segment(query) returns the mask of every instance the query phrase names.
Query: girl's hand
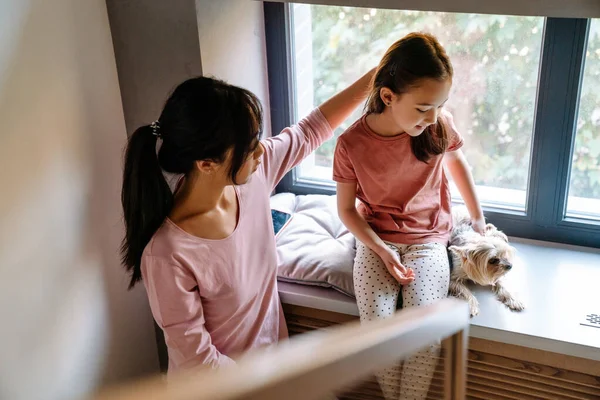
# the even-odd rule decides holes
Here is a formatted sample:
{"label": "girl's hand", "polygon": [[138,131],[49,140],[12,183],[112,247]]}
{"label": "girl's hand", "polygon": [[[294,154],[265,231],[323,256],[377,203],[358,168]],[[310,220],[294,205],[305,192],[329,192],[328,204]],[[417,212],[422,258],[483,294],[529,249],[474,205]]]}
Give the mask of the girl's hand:
{"label": "girl's hand", "polygon": [[378,253],[380,258],[381,258],[390,274],[402,285],[407,285],[414,281],[415,277],[414,272],[411,268],[407,268],[401,264],[400,260],[397,253],[393,250],[387,246]]}
{"label": "girl's hand", "polygon": [[485,227],[486,225],[485,220],[483,216],[480,217],[471,219],[471,225],[474,231],[480,234],[480,235],[484,235],[485,233]]}

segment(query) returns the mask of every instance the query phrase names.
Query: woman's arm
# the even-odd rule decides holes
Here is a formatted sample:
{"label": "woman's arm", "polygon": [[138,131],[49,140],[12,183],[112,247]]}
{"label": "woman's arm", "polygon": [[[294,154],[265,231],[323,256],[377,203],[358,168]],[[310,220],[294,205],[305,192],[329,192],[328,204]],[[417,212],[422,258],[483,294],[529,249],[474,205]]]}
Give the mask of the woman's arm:
{"label": "woman's arm", "polygon": [[152,313],[156,322],[165,333],[165,338],[169,347],[172,360],[179,369],[190,369],[202,366],[216,368],[235,363],[231,358],[219,352],[212,343],[212,337],[206,328],[201,298],[197,289],[197,283],[192,275],[182,267],[166,263],[161,260],[149,257],[144,260],[142,266],[144,273],[144,283],[147,292]]}
{"label": "woman's arm", "polygon": [[384,262],[391,275],[401,284],[408,284],[414,280],[414,271],[408,269],[402,265],[396,252],[390,249],[386,244],[373,230],[358,212],[355,205],[356,197],[356,183],[337,183],[337,202],[338,214],[341,220],[348,229],[355,237],[378,255]]}
{"label": "woman's arm", "polygon": [[473,179],[467,162],[461,150],[447,152],[444,156],[445,165],[455,182],[463,199],[471,217],[473,229],[480,234],[484,234],[485,230],[485,219],[477,196]]}
{"label": "woman's arm", "polygon": [[275,187],[287,172],[296,166],[322,144],[333,136],[333,132],[366,98],[369,85],[375,70],[371,70],[357,81],[322,104],[295,125],[284,129],[279,135],[269,138],[262,142],[265,152],[260,170],[265,176],[271,187]]}
{"label": "woman's arm", "polygon": [[374,68],[351,85],[326,101],[318,107],[325,118],[333,131],[345,120],[346,120],[359,105],[364,102],[368,94],[370,83],[376,70]]}

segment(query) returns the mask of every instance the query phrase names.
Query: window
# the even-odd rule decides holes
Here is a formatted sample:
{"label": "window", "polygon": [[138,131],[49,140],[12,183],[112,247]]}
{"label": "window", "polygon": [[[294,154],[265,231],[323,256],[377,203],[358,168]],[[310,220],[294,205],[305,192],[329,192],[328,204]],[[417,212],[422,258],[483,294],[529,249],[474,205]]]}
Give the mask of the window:
{"label": "window", "polygon": [[[390,10],[264,2],[272,128],[276,132],[295,122],[314,107],[348,85],[377,63],[389,45],[411,31],[427,31],[436,35],[451,57],[455,71],[453,91],[446,107],[454,114],[456,123],[465,140],[464,152],[471,166],[487,219],[511,236],[600,247],[600,21],[577,18],[553,18]],[[331,179],[335,138],[320,148],[301,165],[285,177],[278,190],[306,194],[312,193],[333,194],[336,189]],[[362,114],[358,109],[335,133],[336,138]],[[461,201],[458,191],[453,189],[453,201]]]}
{"label": "window", "polygon": [[[544,19],[539,17],[522,17],[372,9],[294,4],[291,9],[294,99],[296,119],[306,115],[311,109],[351,83],[370,68],[377,65],[383,54],[393,42],[413,31],[427,31],[437,36],[451,58],[455,71],[453,90],[446,108],[453,113],[458,128],[465,138],[464,152],[472,167],[479,194],[485,204],[525,210],[537,85]],[[335,138],[320,148],[299,167],[298,180],[325,182],[330,181]],[[336,138],[362,114],[358,111],[336,131]],[[459,197],[458,190],[453,186],[453,196]]]}
{"label": "window", "polygon": [[593,20],[590,27],[584,70],[576,135],[571,168],[569,192],[567,207],[567,217],[584,218],[600,220],[600,20]]}

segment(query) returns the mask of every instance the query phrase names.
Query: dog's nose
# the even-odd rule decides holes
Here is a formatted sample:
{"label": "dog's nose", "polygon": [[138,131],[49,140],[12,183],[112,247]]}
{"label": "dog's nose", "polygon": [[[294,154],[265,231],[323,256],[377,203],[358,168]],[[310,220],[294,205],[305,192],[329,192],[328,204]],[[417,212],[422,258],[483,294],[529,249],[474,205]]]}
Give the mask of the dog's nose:
{"label": "dog's nose", "polygon": [[506,264],[505,267],[506,270],[510,270],[512,269],[512,265],[510,264]]}

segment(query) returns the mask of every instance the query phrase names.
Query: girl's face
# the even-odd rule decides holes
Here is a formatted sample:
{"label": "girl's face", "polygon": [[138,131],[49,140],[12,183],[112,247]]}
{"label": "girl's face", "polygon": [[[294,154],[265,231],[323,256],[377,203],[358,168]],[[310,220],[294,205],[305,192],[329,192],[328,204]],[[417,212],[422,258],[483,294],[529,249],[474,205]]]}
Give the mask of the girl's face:
{"label": "girl's face", "polygon": [[400,132],[405,132],[409,135],[415,137],[420,135],[425,129],[428,126],[436,123],[439,114],[443,106],[447,101],[452,84],[451,78],[441,81],[433,79],[423,79],[418,85],[399,95],[394,93],[388,88],[382,88],[380,92],[381,99],[387,106],[383,112],[395,126],[394,128]]}

